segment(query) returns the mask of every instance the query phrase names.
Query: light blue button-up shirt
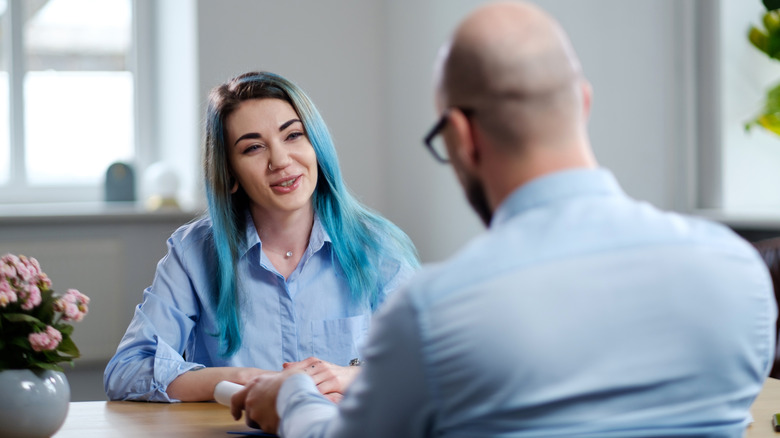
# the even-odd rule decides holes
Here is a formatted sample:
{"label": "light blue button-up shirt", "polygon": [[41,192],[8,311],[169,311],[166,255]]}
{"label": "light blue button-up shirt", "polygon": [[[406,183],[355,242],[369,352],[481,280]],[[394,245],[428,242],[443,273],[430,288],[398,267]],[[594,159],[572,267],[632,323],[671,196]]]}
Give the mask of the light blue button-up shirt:
{"label": "light blue button-up shirt", "polygon": [[760,390],[774,358],[776,306],[768,271],[754,249],[723,226],[659,210],[625,196],[608,170],[568,170],[539,178],[516,190],[498,209],[489,230],[444,264],[425,268],[407,287],[392,296],[375,318],[364,353],[367,364],[338,407],[320,396],[308,375],[295,375],[283,384],[277,400],[282,437],[546,437],[742,436],[750,420],[749,407]]}
{"label": "light blue button-up shirt", "polygon": [[153,284],[144,291],[143,299],[104,374],[104,384],[108,398],[175,402],[166,393],[166,388],[178,375],[195,368],[217,366],[255,367],[270,370],[280,370],[284,362],[298,361],[313,356],[343,366],[360,356],[359,347],[366,337],[372,311],[396,288],[413,273],[413,267],[389,260],[382,267],[383,286],[378,303],[351,299],[347,280],[335,259],[330,240],[319,219],[315,219],[308,246],[297,267],[286,280],[274,267],[261,249],[262,244],[251,219],[247,213],[246,246],[241,249],[237,270],[241,292],[242,347],[230,358],[221,357],[217,332],[216,313],[211,294],[216,286],[216,263],[211,236],[211,220],[204,218],[182,227],[168,239],[168,254],[159,262]]}

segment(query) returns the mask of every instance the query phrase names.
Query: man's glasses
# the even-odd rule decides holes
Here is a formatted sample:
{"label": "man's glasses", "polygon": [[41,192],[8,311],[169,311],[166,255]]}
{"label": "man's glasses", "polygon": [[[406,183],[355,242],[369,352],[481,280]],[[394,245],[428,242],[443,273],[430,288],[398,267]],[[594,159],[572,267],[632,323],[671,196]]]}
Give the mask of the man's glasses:
{"label": "man's glasses", "polygon": [[[424,138],[424,144],[438,162],[449,164],[450,160],[446,145],[441,135],[440,135],[447,123],[451,108],[444,111],[439,119]],[[466,117],[470,117],[475,112],[471,109],[463,108],[458,108]]]}

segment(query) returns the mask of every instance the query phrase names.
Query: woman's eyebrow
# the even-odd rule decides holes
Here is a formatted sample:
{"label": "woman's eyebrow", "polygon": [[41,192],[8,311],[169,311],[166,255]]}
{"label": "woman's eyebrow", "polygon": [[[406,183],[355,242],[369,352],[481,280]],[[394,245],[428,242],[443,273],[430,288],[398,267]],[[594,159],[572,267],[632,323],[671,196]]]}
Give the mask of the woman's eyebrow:
{"label": "woman's eyebrow", "polygon": [[302,123],[300,119],[291,119],[284,123],[279,127],[279,131],[281,132],[292,124],[296,122],[300,122]]}
{"label": "woman's eyebrow", "polygon": [[[259,139],[263,136],[259,133],[253,132],[245,134],[240,137],[235,141],[234,146],[242,140],[249,139]],[[300,119],[291,119],[279,126],[279,131],[282,131],[294,123],[298,122],[302,123]]]}
{"label": "woman's eyebrow", "polygon": [[234,146],[238,144],[241,140],[248,139],[258,139],[262,138],[261,134],[259,133],[249,133],[245,134],[240,137],[235,141]]}

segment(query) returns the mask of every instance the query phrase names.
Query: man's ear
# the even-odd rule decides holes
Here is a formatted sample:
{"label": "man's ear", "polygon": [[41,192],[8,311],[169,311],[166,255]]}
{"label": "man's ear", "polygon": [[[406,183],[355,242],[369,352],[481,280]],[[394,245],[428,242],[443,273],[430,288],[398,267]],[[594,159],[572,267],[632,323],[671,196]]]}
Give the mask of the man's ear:
{"label": "man's ear", "polygon": [[449,115],[452,128],[456,138],[456,143],[457,150],[453,151],[458,157],[459,161],[470,170],[479,165],[481,160],[480,151],[480,147],[477,140],[476,133],[470,120],[458,109],[453,109]]}
{"label": "man's ear", "polygon": [[592,86],[588,81],[583,79],[581,82],[582,106],[583,108],[583,120],[588,120],[591,108],[592,98]]}

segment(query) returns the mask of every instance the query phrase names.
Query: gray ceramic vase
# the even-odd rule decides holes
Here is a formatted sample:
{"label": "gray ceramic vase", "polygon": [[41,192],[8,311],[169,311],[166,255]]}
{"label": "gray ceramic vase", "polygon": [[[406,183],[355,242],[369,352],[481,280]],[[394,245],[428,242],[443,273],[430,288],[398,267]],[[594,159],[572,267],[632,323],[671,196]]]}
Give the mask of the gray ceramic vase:
{"label": "gray ceramic vase", "polygon": [[70,400],[70,388],[66,377],[63,372],[44,370],[36,370],[22,369],[0,371],[0,436],[6,438],[42,438],[52,436],[63,424],[67,414]]}

